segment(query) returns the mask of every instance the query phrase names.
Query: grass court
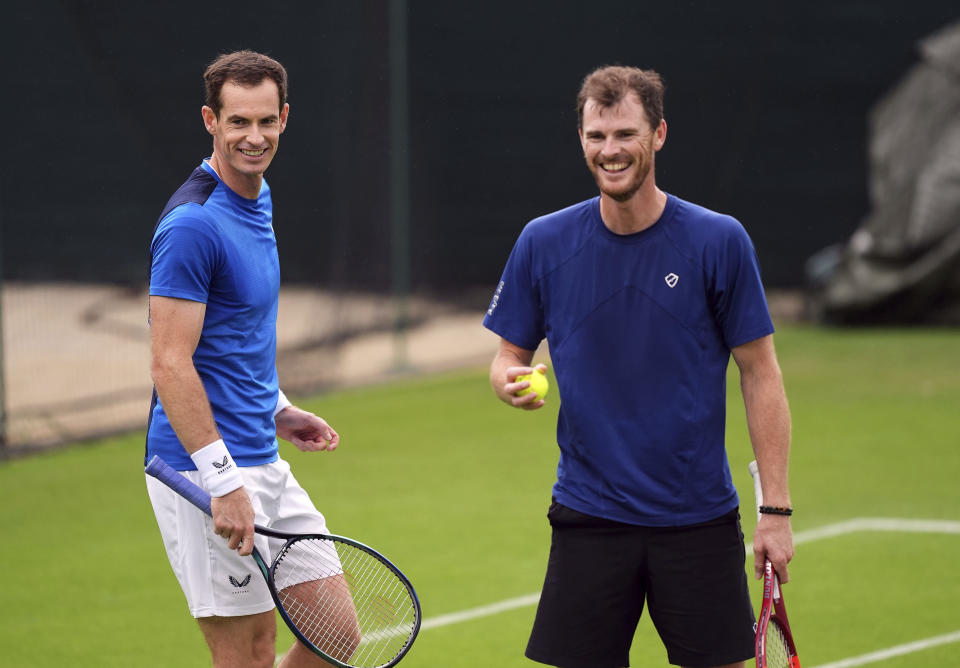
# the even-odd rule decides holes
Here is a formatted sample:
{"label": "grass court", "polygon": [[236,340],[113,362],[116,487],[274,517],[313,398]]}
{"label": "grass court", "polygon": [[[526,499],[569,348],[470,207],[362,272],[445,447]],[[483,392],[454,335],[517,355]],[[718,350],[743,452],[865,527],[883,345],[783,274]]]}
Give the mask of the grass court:
{"label": "grass court", "polygon": [[[792,490],[797,551],[784,592],[804,668],[956,666],[960,646],[960,579],[956,571],[960,537],[960,332],[949,329],[836,330],[788,325],[776,337],[793,417]],[[403,666],[407,668],[534,667],[522,656],[546,562],[549,532],[545,518],[557,456],[554,434],[558,396],[554,387],[545,409],[532,413],[511,410],[494,399],[483,368],[298,399],[297,403],[325,417],[343,436],[337,453],[302,454],[286,443],[280,450],[327,519],[330,529],[381,549],[409,575],[421,598],[426,624]],[[0,464],[0,564],[6,580],[0,589],[0,664],[20,667],[186,667],[210,665],[207,650],[166,561],[142,477],[143,433],[137,433]],[[749,446],[734,364],[728,380],[728,455],[745,509],[753,506]],[[631,666],[666,667],[666,655],[645,615],[634,643]],[[755,523],[752,509],[742,513],[748,541]],[[291,639],[280,622],[280,652]],[[504,602],[503,610],[491,614],[487,606]]]}

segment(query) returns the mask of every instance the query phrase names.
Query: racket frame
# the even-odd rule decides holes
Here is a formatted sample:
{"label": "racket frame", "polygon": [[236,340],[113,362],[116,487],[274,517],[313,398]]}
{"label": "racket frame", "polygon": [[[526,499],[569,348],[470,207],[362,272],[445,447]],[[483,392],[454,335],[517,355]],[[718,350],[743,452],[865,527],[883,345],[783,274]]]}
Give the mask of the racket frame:
{"label": "racket frame", "polygon": [[[769,559],[765,559],[764,566],[763,596],[756,628],[755,653],[757,668],[768,668],[766,661],[766,640],[768,627],[772,621],[779,627],[786,642],[790,668],[801,668],[799,659],[786,611],[778,576]],[[759,470],[755,460],[749,463],[749,471],[753,479],[758,521],[761,516],[758,508],[764,504]]]}
{"label": "racket frame", "polygon": [[[350,545],[371,555],[389,569],[403,585],[413,601],[415,615],[413,629],[404,645],[394,658],[388,662],[377,666],[377,668],[389,668],[396,665],[410,649],[420,630],[422,615],[419,599],[409,579],[387,558],[369,546],[344,536],[321,534],[296,534],[277,530],[255,524],[254,529],[258,534],[287,541],[278,552],[278,556],[283,554],[289,545],[301,539],[317,539]],[[154,455],[145,468],[146,473],[156,478],[212,518],[211,497],[207,492],[172,468],[159,455]],[[317,655],[338,668],[357,668],[352,664],[344,663],[326,653],[309,640],[291,619],[279,597],[274,578],[274,574],[277,563],[268,564],[255,546],[251,555],[264,578],[280,616],[297,639]]]}

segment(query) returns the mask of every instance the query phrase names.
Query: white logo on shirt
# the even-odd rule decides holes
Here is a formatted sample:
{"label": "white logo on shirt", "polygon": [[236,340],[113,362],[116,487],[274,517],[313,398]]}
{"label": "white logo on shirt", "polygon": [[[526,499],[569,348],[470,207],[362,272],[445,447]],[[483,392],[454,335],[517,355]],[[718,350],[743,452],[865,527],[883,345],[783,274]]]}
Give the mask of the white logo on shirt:
{"label": "white logo on shirt", "polygon": [[504,286],[504,282],[502,280],[498,285],[487,312],[487,315],[492,315],[498,304],[499,299]]}
{"label": "white logo on shirt", "polygon": [[679,279],[678,275],[674,273],[671,273],[664,277],[664,279],[669,288],[674,288],[677,284]]}

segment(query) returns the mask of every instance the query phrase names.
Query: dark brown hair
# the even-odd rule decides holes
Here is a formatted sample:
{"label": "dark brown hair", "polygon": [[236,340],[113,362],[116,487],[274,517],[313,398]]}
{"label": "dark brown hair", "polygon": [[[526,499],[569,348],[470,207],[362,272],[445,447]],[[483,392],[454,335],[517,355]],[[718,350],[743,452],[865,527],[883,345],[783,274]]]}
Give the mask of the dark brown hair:
{"label": "dark brown hair", "polygon": [[279,106],[281,111],[287,99],[287,72],[279,62],[263,54],[247,50],[235,52],[221,55],[208,65],[204,73],[206,92],[205,104],[212,109],[218,118],[222,105],[221,91],[225,83],[232,82],[247,87],[255,87],[268,78],[276,83],[279,94]]}
{"label": "dark brown hair", "polygon": [[635,93],[642,105],[652,128],[656,129],[663,118],[663,100],[665,88],[660,76],[656,71],[622,66],[605,66],[595,70],[585,77],[577,98],[577,115],[579,128],[583,127],[583,113],[586,102],[591,99],[604,108],[616,106],[631,92]]}

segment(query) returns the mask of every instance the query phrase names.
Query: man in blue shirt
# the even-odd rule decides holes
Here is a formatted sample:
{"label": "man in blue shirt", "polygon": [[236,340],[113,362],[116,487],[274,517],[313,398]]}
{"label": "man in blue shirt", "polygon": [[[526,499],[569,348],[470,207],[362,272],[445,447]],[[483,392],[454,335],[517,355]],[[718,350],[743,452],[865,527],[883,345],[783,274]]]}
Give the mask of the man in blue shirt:
{"label": "man in blue shirt", "polygon": [[753,614],[746,582],[737,497],[727,462],[724,439],[727,366],[731,352],[739,369],[750,434],[763,482],[765,503],[783,509],[783,514],[764,514],[754,535],[755,573],[759,578],[765,557],[770,559],[784,582],[793,552],[787,472],[790,431],[789,411],[772,340],[773,331],[752,243],[738,221],[660,191],[654,180],[655,156],[666,140],[662,82],[655,71],[607,66],[588,75],[578,96],[579,134],[585,160],[599,187],[600,196],[529,222],[516,242],[483,324],[502,338],[490,371],[491,385],[502,402],[531,411],[545,404],[535,393],[516,395],[530,385],[516,377],[531,372],[534,352],[546,338],[562,398],[557,429],[560,457],[549,515],[553,535],[546,579],[526,656],[562,668],[614,668],[628,665],[630,643],[645,603],[673,664],[688,666],[740,666],[753,655]]}
{"label": "man in blue shirt", "polygon": [[[150,305],[152,372],[155,389],[146,446],[147,459],[156,454],[211,494],[212,520],[148,475],[148,489],[169,560],[211,651],[214,666],[273,666],[275,661],[275,618],[273,601],[250,556],[254,545],[268,559],[275,542],[254,534],[253,523],[299,533],[328,533],[325,522],[278,453],[277,435],[306,451],[334,451],[340,436],[323,419],[290,404],[278,386],[276,367],[276,321],[280,276],[269,188],[262,176],[274,157],[289,114],[286,71],[280,63],[259,53],[242,51],[218,57],[205,71],[207,98],[201,114],[214,149],[168,202],[157,225],[151,247]],[[280,664],[286,667],[330,665],[296,642]]]}

